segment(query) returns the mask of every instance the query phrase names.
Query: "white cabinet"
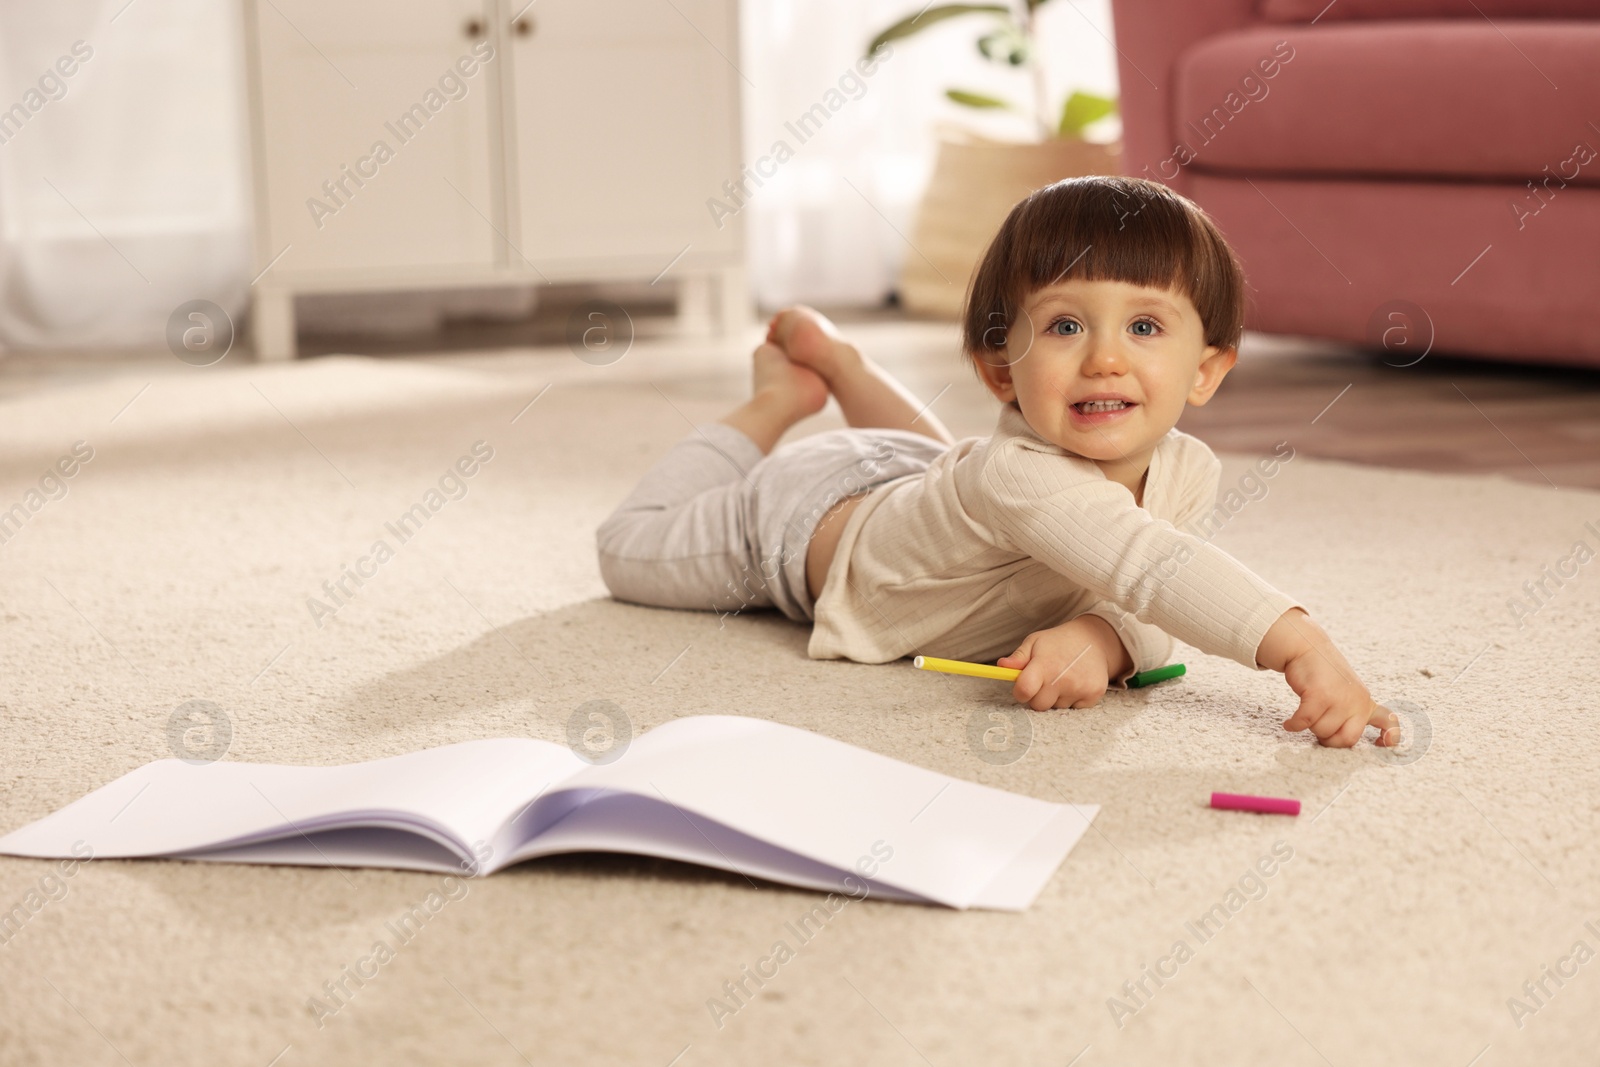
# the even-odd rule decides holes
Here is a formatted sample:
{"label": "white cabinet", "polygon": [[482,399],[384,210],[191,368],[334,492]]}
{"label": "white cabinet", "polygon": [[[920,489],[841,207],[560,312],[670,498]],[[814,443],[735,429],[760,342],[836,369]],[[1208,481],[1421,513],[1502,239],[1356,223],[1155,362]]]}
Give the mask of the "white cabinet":
{"label": "white cabinet", "polygon": [[256,204],[255,342],[262,359],[293,355],[293,293],[636,279],[677,286],[682,315],[697,325],[712,322],[713,293],[722,329],[737,330],[749,316],[739,218],[714,220],[706,205],[740,169],[737,0],[339,0],[246,0]]}

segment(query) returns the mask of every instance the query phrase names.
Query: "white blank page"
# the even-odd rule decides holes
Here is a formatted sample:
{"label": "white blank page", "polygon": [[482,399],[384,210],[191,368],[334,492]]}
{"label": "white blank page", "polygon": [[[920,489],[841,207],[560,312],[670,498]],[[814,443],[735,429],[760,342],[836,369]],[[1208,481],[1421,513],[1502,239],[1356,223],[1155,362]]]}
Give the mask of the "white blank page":
{"label": "white blank page", "polygon": [[1045,837],[1044,860],[1018,865],[1010,883],[991,887],[1064,811],[1064,806],[956,779],[811,732],[760,719],[726,716],[695,716],[660,725],[639,739],[615,763],[583,769],[568,784],[630,791],[706,817],[733,830],[831,868],[850,872],[880,842],[894,853],[872,871],[873,880],[923,898],[963,909],[990,895],[1014,905],[1024,897],[1030,902],[1082,833],[1093,811],[1059,824],[1070,833]]}
{"label": "white blank page", "polygon": [[45,857],[68,856],[75,841],[87,842],[96,858],[158,856],[300,834],[350,822],[411,827],[459,850],[491,840],[500,824],[538,794],[587,764],[563,746],[522,737],[470,741],[362,763],[324,767],[218,762],[198,767],[172,758],[147,764],[36,822],[0,838],[0,852]]}

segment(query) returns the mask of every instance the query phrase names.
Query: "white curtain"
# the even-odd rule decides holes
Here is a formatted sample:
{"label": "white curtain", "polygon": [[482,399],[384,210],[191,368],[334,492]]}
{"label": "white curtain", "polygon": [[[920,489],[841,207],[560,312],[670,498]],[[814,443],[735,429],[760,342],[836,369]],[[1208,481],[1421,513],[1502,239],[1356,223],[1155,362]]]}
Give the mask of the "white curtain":
{"label": "white curtain", "polygon": [[237,5],[213,0],[57,0],[44,4],[10,0],[0,7],[0,117],[0,170],[0,345],[21,347],[162,346],[168,318],[177,306],[194,298],[210,299],[238,316],[250,281],[250,215],[247,179],[248,150]]}
{"label": "white curtain", "polygon": [[[0,189],[0,347],[161,346],[170,312],[189,299],[210,299],[240,319],[251,279],[248,137],[238,4],[224,0],[7,0],[0,7],[0,117]],[[745,160],[754,167],[782,139],[794,152],[743,204],[756,297],[769,307],[799,300],[830,305],[876,305],[893,289],[913,231],[915,206],[933,165],[938,125],[949,121],[999,137],[1026,137],[1031,127],[1022,116],[971,112],[943,100],[950,85],[1029,101],[1029,78],[981,59],[974,45],[984,17],[954,19],[894,45],[892,55],[856,84],[854,66],[876,31],[919,9],[919,0],[742,0]],[[1050,98],[1057,103],[1072,88],[1115,94],[1116,78],[1109,0],[1049,0],[1039,18]],[[846,99],[804,143],[786,126],[829,99],[830,88]]]}

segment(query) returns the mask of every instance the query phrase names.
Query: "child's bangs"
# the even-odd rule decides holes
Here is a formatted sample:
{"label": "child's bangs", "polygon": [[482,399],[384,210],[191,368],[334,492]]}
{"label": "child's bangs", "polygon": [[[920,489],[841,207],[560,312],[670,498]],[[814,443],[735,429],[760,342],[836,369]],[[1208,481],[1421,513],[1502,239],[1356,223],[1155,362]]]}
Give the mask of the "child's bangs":
{"label": "child's bangs", "polygon": [[1147,208],[1140,210],[1111,203],[1087,204],[1081,214],[1020,227],[1019,269],[1014,276],[1024,278],[1029,290],[1068,280],[1114,281],[1172,290],[1192,265],[1193,249],[1185,219]]}
{"label": "child's bangs", "polygon": [[974,275],[965,316],[965,340],[970,353],[1003,348],[1005,331],[993,329],[1002,322],[1009,327],[1029,295],[1043,287],[1070,280],[1112,281],[1176,292],[1188,296],[1202,319],[1207,345],[1236,347],[1243,328],[1243,277],[1236,259],[1219,232],[1198,207],[1163,186],[1140,179],[1097,177],[1066,180],[1040,190],[1013,208]]}

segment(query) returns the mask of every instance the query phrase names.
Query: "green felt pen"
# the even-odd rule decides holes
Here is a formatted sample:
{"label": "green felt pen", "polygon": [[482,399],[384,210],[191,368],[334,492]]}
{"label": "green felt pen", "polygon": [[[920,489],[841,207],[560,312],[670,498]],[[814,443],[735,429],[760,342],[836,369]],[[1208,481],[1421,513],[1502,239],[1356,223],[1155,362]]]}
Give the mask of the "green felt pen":
{"label": "green felt pen", "polygon": [[1133,674],[1126,683],[1129,688],[1141,688],[1184,675],[1186,671],[1185,665],[1181,663],[1176,663]]}

